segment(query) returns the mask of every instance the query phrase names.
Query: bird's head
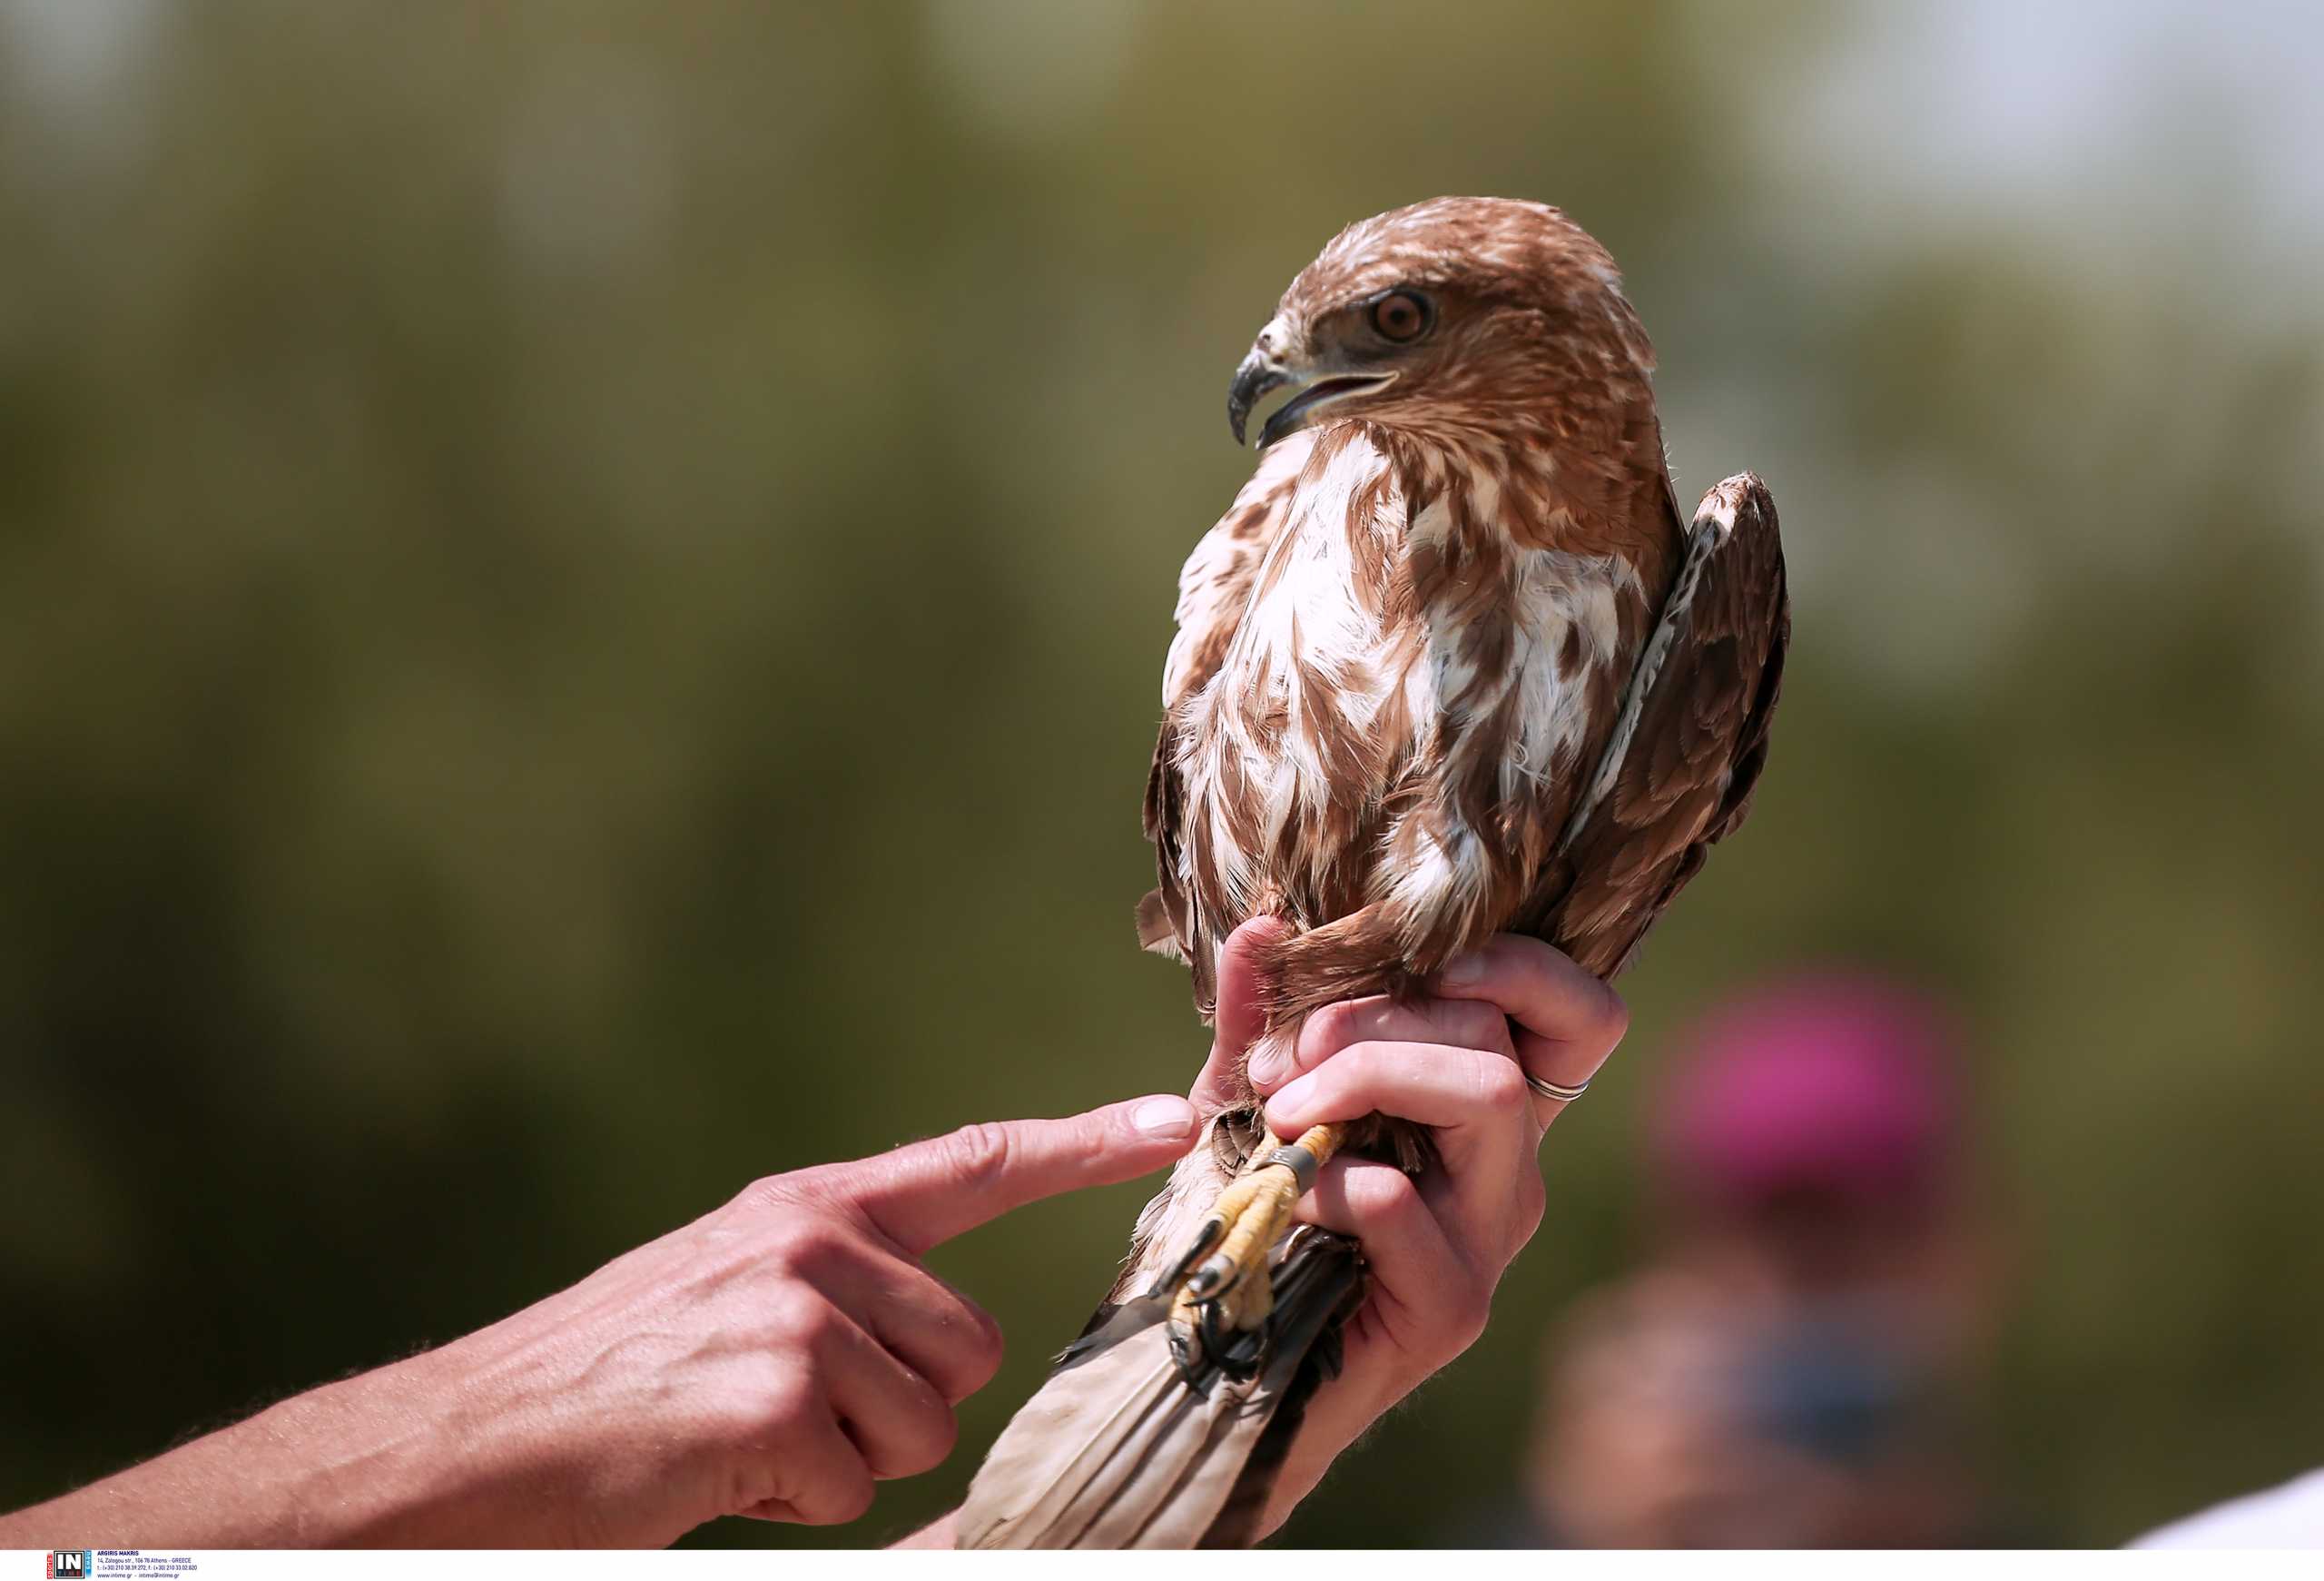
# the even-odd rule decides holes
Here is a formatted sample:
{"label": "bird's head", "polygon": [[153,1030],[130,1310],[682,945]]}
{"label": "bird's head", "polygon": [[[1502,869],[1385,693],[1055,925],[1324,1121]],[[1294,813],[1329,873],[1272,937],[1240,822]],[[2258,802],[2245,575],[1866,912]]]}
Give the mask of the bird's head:
{"label": "bird's head", "polygon": [[1289,395],[1260,428],[1262,447],[1302,429],[1358,418],[1385,426],[1456,437],[1507,437],[1531,425],[1568,428],[1580,404],[1618,403],[1644,391],[1653,353],[1604,248],[1556,209],[1534,203],[1487,198],[1440,198],[1364,220],[1344,230],[1295,280],[1234,376],[1228,398],[1230,426],[1240,443],[1255,404],[1279,390]]}

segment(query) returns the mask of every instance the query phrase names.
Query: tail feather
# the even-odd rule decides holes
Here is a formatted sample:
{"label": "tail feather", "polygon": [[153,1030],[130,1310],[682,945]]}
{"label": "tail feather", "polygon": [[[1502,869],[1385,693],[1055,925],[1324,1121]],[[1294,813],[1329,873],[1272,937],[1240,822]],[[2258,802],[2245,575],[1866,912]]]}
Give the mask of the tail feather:
{"label": "tail feather", "polygon": [[[1362,1302],[1365,1289],[1361,1259],[1354,1242],[1317,1230],[1315,1248],[1295,1248],[1285,1260],[1286,1290],[1281,1297],[1304,1314],[1321,1314],[1321,1324],[1237,1476],[1226,1501],[1198,1546],[1206,1547],[1247,1547],[1258,1540],[1270,1496],[1316,1389],[1339,1375],[1344,1353],[1343,1329]],[[1301,1259],[1312,1263],[1319,1286],[1309,1305],[1294,1282],[1299,1278]]]}
{"label": "tail feather", "polygon": [[1360,1254],[1351,1240],[1306,1226],[1287,1238],[1275,1264],[1276,1307],[1265,1330],[1249,1341],[1255,1367],[1230,1370],[1205,1355],[1181,1361],[1172,1351],[1167,1296],[1144,1295],[1101,1312],[994,1444],[960,1513],[955,1539],[961,1547],[1188,1547],[1251,1542],[1310,1395],[1338,1368],[1339,1329],[1362,1299],[1364,1280]]}

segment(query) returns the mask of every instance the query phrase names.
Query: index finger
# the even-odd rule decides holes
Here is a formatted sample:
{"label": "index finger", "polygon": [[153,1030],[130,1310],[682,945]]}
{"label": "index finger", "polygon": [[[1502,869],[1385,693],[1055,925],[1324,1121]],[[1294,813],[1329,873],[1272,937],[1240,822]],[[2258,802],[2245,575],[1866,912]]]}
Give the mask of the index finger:
{"label": "index finger", "polygon": [[982,1122],[840,1167],[819,1185],[849,1201],[887,1237],[914,1255],[1032,1201],[1074,1190],[1126,1181],[1171,1162],[1187,1151],[1196,1131],[1192,1105],[1176,1095],[1158,1095],[1118,1102],[1068,1118]]}
{"label": "index finger", "polygon": [[1516,934],[1502,934],[1448,963],[1439,975],[1433,992],[1445,998],[1483,1000],[1497,1005],[1514,1023],[1520,1064],[1532,1074],[1569,1086],[1587,1082],[1623,1038],[1629,1023],[1628,1006],[1610,986],[1541,940]]}

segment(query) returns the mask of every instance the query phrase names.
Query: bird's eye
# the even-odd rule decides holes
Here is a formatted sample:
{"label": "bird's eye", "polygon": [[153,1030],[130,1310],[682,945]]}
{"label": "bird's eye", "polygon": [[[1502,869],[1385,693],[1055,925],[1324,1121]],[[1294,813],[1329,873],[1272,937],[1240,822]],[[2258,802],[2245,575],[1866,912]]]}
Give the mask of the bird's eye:
{"label": "bird's eye", "polygon": [[1410,291],[1395,291],[1384,295],[1373,304],[1370,316],[1373,328],[1386,340],[1396,342],[1406,342],[1414,340],[1428,328],[1432,316],[1425,300]]}

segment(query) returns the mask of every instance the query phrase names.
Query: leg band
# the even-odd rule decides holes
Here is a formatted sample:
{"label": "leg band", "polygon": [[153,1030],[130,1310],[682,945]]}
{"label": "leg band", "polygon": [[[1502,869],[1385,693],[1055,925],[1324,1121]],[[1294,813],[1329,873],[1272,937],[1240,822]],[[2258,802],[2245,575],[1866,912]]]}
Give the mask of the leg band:
{"label": "leg band", "polygon": [[1314,1188],[1321,1168],[1319,1160],[1303,1146],[1295,1143],[1279,1146],[1261,1161],[1261,1167],[1282,1166],[1291,1171],[1296,1181],[1299,1194],[1303,1196]]}

